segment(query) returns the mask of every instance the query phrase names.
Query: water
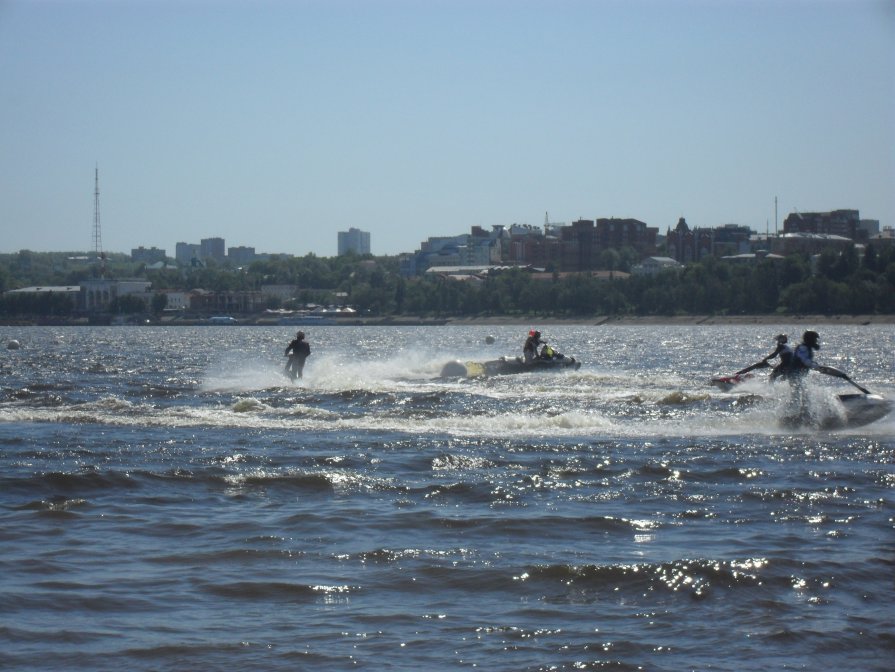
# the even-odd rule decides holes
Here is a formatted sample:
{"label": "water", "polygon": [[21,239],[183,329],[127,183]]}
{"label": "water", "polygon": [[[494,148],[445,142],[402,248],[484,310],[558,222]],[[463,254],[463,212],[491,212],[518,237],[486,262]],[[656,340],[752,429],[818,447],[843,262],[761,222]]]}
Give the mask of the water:
{"label": "water", "polygon": [[[545,339],[584,362],[579,371],[473,380],[439,380],[439,368],[449,359],[485,359],[520,350],[528,327],[318,327],[307,333],[313,350],[302,382],[292,387],[282,375],[283,352],[295,328],[3,328],[2,345],[15,338],[23,347],[0,353],[0,668],[20,670],[424,670],[741,670],[888,669],[895,646],[893,595],[893,416],[853,431],[783,430],[775,423],[785,389],[756,382],[732,395],[707,386],[710,375],[733,372],[772,350],[772,337],[788,327],[541,327]],[[821,362],[846,370],[865,388],[893,397],[893,330],[889,327],[821,327]],[[840,380],[813,374],[812,402],[818,413],[836,413],[835,393],[855,391]]]}

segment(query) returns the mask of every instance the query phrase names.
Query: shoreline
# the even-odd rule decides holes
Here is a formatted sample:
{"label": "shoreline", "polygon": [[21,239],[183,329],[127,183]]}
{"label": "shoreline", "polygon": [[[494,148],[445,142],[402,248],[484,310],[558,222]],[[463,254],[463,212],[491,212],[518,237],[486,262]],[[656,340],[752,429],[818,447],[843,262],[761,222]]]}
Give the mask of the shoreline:
{"label": "shoreline", "polygon": [[453,325],[526,325],[531,324],[554,325],[610,326],[684,326],[741,325],[798,325],[808,327],[812,325],[895,325],[895,315],[776,315],[748,315],[726,316],[698,315],[674,316],[599,316],[591,318],[520,317],[468,318],[449,318],[446,323]]}
{"label": "shoreline", "polygon": [[[823,315],[776,314],[772,315],[739,315],[733,316],[695,315],[667,316],[599,316],[586,317],[524,316],[491,316],[424,318],[419,317],[353,318],[338,319],[331,323],[316,325],[282,325],[274,321],[255,318],[238,318],[237,326],[281,326],[288,327],[303,326],[307,327],[318,326],[498,326],[502,325],[531,327],[535,325],[600,326],[699,326],[774,325],[800,326],[849,325],[865,326],[876,325],[895,325],[895,314],[879,315]],[[84,318],[69,320],[16,320],[0,321],[0,327],[58,326],[110,326],[93,323]],[[114,326],[215,326],[203,319],[165,320],[157,322]]]}

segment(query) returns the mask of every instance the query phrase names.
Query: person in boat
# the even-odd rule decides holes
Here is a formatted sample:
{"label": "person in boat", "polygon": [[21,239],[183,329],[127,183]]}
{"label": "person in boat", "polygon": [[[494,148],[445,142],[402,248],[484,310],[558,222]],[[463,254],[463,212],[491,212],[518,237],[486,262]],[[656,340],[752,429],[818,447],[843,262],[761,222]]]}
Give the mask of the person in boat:
{"label": "person in boat", "polygon": [[302,378],[305,361],[311,353],[309,344],[305,339],[305,335],[303,331],[298,331],[295,338],[290,342],[285,351],[285,353],[289,358],[286,365],[286,372],[294,382],[296,378]]}
{"label": "person in boat", "polygon": [[550,345],[545,343],[541,349],[539,356],[540,359],[549,360],[556,360],[565,359],[565,356],[563,354],[556,351]]}
{"label": "person in boat", "polygon": [[541,333],[536,330],[531,330],[523,346],[523,362],[529,364],[538,358],[538,345],[547,345],[547,342],[541,340]]}
{"label": "person in boat", "polygon": [[760,368],[767,368],[771,366],[770,361],[771,360],[779,357],[779,362],[773,369],[770,378],[772,382],[782,375],[789,368],[793,354],[793,350],[788,344],[788,338],[786,334],[780,334],[775,337],[776,347],[774,351],[758,362],[736,372],[734,375],[739,376],[755,369]]}

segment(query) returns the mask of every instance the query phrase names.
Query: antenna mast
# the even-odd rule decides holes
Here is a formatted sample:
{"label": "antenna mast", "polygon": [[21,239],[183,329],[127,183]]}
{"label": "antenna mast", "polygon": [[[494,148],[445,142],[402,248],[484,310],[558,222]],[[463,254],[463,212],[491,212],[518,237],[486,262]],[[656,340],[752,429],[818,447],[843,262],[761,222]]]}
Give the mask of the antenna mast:
{"label": "antenna mast", "polygon": [[102,253],[102,243],[100,217],[99,196],[98,171],[98,165],[95,170],[94,212],[93,235],[94,250],[98,257],[101,257]]}
{"label": "antenna mast", "polygon": [[776,195],[775,197],[775,236],[779,236],[778,229],[778,215],[777,206],[778,200]]}
{"label": "antenna mast", "polygon": [[98,174],[98,164],[95,170],[94,212],[93,235],[94,250],[100,263],[100,276],[104,278],[106,263],[106,256],[102,248],[102,242],[100,216]]}

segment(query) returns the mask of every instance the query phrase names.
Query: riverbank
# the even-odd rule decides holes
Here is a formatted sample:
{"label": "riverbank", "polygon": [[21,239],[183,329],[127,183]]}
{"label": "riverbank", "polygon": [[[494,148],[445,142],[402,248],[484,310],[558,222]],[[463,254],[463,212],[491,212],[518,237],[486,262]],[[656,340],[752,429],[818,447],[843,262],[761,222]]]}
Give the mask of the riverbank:
{"label": "riverbank", "polygon": [[895,325],[895,315],[773,315],[707,316],[703,315],[669,316],[600,316],[589,318],[564,318],[531,316],[523,317],[510,316],[496,317],[452,318],[447,320],[447,324],[458,325],[577,325],[610,326],[672,326],[745,325],[801,325],[807,328],[813,325]]}
{"label": "riverbank", "polygon": [[[233,326],[283,326],[305,328],[324,326],[431,326],[454,325],[519,325],[527,327],[553,325],[626,326],[699,326],[722,325],[788,325],[808,327],[822,325],[895,325],[895,314],[885,315],[738,315],[734,316],[694,315],[670,316],[603,316],[581,317],[529,316],[491,316],[432,318],[405,316],[339,318],[317,324],[283,325],[274,320],[250,316],[238,318]],[[86,318],[57,319],[31,321],[21,320],[0,321],[0,326],[103,326]],[[148,320],[130,322],[119,326],[195,326],[210,325],[208,319],[196,318],[192,319],[163,319],[157,322]]]}

